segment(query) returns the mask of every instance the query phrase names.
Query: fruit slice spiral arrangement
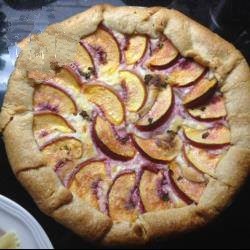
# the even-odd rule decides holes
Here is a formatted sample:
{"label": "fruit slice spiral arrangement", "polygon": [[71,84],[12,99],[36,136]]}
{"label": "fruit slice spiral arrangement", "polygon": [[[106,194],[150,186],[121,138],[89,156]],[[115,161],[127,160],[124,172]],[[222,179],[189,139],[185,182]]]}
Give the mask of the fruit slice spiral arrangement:
{"label": "fruit slice spiral arrangement", "polygon": [[[93,207],[108,215],[115,221],[133,221],[140,213],[176,208],[198,203],[201,196],[208,183],[214,176],[217,165],[227,150],[230,143],[230,133],[227,122],[223,97],[212,71],[190,59],[181,57],[178,51],[167,38],[153,39],[138,35],[129,37],[100,26],[96,32],[79,41],[75,62],[58,69],[55,77],[48,77],[40,82],[34,93],[34,135],[41,150],[47,158],[48,164],[53,168],[64,185],[75,195]],[[35,82],[41,79],[36,75],[30,75]]]}

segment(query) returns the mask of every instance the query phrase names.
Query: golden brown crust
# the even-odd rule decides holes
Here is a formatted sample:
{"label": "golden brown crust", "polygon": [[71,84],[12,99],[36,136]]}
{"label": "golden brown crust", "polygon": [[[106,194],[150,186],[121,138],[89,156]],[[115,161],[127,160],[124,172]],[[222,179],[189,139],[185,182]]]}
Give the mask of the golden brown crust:
{"label": "golden brown crust", "polygon": [[231,132],[231,138],[232,144],[237,145],[244,148],[250,148],[250,127],[249,123],[250,119],[249,109],[250,101],[249,103],[250,85],[250,81],[244,82],[240,84],[238,88],[233,88],[229,90],[229,91],[225,93],[226,102],[226,106],[228,110],[229,121]]}
{"label": "golden brown crust", "polygon": [[152,25],[158,23],[156,22],[161,22],[160,18],[156,20],[156,19],[151,17],[161,8],[157,7],[148,8],[134,7],[115,7],[107,5],[106,4],[105,9],[103,16],[104,16],[104,24],[112,29],[116,30],[119,32],[128,34],[139,33],[143,33],[156,36],[156,31],[163,31],[164,26],[162,24],[162,30],[158,27],[156,28]]}
{"label": "golden brown crust", "polygon": [[245,59],[242,59],[240,63],[232,70],[225,80],[223,85],[221,89],[223,92],[225,97],[226,105],[228,116],[229,123],[231,131],[231,140],[232,144],[237,145],[244,148],[250,148],[250,127],[249,123],[250,119],[250,113],[249,109],[250,105],[250,97],[249,99],[250,91],[250,74],[249,67]]}
{"label": "golden brown crust", "polygon": [[[175,233],[190,230],[203,225],[213,218],[228,205],[244,182],[247,176],[250,163],[250,97],[250,74],[248,65],[242,55],[229,43],[199,24],[175,10],[157,7],[151,8],[129,7],[115,7],[108,5],[98,5],[63,22],[48,27],[45,32],[39,35],[32,36],[21,43],[22,51],[17,62],[15,71],[9,81],[9,85],[1,115],[1,128],[4,132],[7,152],[12,166],[15,173],[19,173],[18,178],[29,191],[42,210],[51,215],[58,221],[71,229],[80,235],[93,240],[103,238],[103,244],[110,244],[145,243],[149,239],[162,236],[169,236]],[[216,172],[215,179],[211,179],[198,205],[158,212],[144,213],[134,224],[114,222],[110,231],[111,223],[110,219],[84,203],[76,199],[71,200],[72,196],[64,189],[51,169],[44,166],[44,159],[35,142],[32,132],[32,114],[26,111],[32,111],[33,86],[27,80],[27,72],[34,71],[46,72],[51,71],[51,63],[57,62],[61,65],[71,62],[76,53],[76,45],[81,37],[94,32],[102,21],[109,27],[120,32],[129,34],[138,33],[146,34],[152,37],[156,37],[163,33],[167,36],[183,56],[191,57],[202,64],[211,68],[220,82],[225,98],[231,132],[231,141],[233,145],[221,161]],[[46,182],[40,179],[43,175]]]}
{"label": "golden brown crust", "polygon": [[[62,36],[63,32],[67,37],[68,38],[75,39],[77,43],[78,43],[81,37],[88,35],[92,33],[96,30],[98,26],[103,20],[103,14],[104,6],[106,5],[97,5],[93,7],[84,12],[78,14],[60,23],[49,26],[46,30],[47,33],[54,35],[55,32]],[[78,24],[81,23],[81,25],[75,25]]]}
{"label": "golden brown crust", "polygon": [[52,215],[53,218],[73,231],[80,236],[90,240],[97,240],[101,238],[105,233],[109,231],[112,223],[110,218],[93,208],[88,205],[83,201],[75,197],[70,203],[63,206],[54,211]]}
{"label": "golden brown crust", "polygon": [[250,149],[250,143],[249,145],[250,139],[250,116],[247,111],[246,113],[238,113],[238,115],[232,116],[229,118],[229,122],[231,130],[231,141],[233,145],[236,145],[240,147]]}
{"label": "golden brown crust", "polygon": [[5,129],[11,121],[14,118],[12,117],[16,114],[12,111],[7,109],[8,108],[2,107],[0,115],[0,132],[2,132],[3,133]]}
{"label": "golden brown crust", "polygon": [[219,164],[217,168],[216,175],[217,179],[221,182],[222,182],[231,187],[238,188],[240,188],[246,179],[248,175],[248,170],[250,166],[250,149],[248,149],[236,146],[232,146],[228,151]]}
{"label": "golden brown crust", "polygon": [[181,208],[173,209],[163,211],[146,213],[141,216],[141,220],[145,228],[146,234],[149,239],[154,239],[158,237],[168,237],[174,234],[191,230],[205,224],[205,219],[199,214],[196,205],[192,205]]}
{"label": "golden brown crust", "polygon": [[200,200],[200,201],[197,207],[197,211],[207,222],[211,220],[217,216],[225,207],[229,206],[235,194],[235,189],[228,186],[228,185],[224,184],[217,180],[211,180],[208,185]]}
{"label": "golden brown crust", "polygon": [[114,222],[114,223],[111,229],[106,235],[102,242],[105,245],[136,245],[145,244],[148,240],[143,223],[141,223],[139,219],[135,222],[130,223],[128,222]]}
{"label": "golden brown crust", "polygon": [[11,76],[9,80],[8,86],[6,94],[4,98],[4,101],[0,115],[0,131],[4,131],[6,127],[10,122],[16,114],[20,114],[24,112],[31,111],[33,110],[33,94],[34,90],[33,86],[30,85],[28,80],[26,77],[26,71],[22,68],[14,71]]}
{"label": "golden brown crust", "polygon": [[22,50],[24,50],[26,46],[27,47],[28,46],[31,40],[32,39],[37,35],[33,35],[33,34],[23,39],[22,41],[18,43],[18,47]]}
{"label": "golden brown crust", "polygon": [[44,165],[45,161],[44,156],[37,145],[34,137],[32,128],[33,126],[33,114],[31,112],[15,115],[8,125],[5,129],[3,134],[4,136],[5,145],[9,160],[15,174],[26,169],[38,168]]}
{"label": "golden brown crust", "polygon": [[34,89],[28,82],[28,80],[26,77],[26,73],[23,69],[19,70],[19,69],[13,72],[9,80],[8,88],[5,97],[3,107],[4,110],[11,115],[28,111],[32,111],[33,107],[33,102],[32,100]]}
{"label": "golden brown crust", "polygon": [[43,167],[36,169],[32,169],[21,172],[17,175],[18,180],[20,181],[36,202],[40,209],[45,213],[49,215],[61,206],[68,203],[72,200],[72,196],[69,190],[63,187],[52,168],[50,167]]}

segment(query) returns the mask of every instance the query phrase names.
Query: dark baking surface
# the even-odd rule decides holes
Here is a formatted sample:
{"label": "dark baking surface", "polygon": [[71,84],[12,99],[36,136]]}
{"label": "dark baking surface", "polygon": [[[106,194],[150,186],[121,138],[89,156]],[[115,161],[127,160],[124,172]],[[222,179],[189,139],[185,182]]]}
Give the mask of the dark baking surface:
{"label": "dark baking surface", "polygon": [[[9,75],[13,69],[13,64],[17,54],[15,43],[31,33],[41,32],[43,28],[52,23],[63,20],[68,17],[85,9],[92,5],[104,2],[99,0],[59,0],[55,1],[51,0],[0,0],[0,103],[2,103],[3,98],[6,88]],[[143,5],[147,6],[160,5],[176,8],[205,25],[236,45],[243,53],[250,63],[250,1],[246,0],[239,1],[233,0],[222,0],[218,1],[214,0],[178,0],[172,1],[164,0],[160,1],[138,0],[109,0],[104,1],[117,5]],[[193,249],[204,248],[250,248],[250,201],[249,197],[250,189],[250,182],[248,181],[240,193],[228,209],[215,221],[206,227],[198,231],[186,234],[175,239],[155,242],[142,249],[168,249],[179,248]],[[95,249],[100,249],[100,246],[91,244],[82,240],[71,232],[66,229],[44,215],[39,211],[28,194],[27,194],[16,180],[11,171],[2,140],[0,140],[0,193],[14,200],[24,207],[36,218],[46,231],[55,248],[63,249],[68,248]]]}

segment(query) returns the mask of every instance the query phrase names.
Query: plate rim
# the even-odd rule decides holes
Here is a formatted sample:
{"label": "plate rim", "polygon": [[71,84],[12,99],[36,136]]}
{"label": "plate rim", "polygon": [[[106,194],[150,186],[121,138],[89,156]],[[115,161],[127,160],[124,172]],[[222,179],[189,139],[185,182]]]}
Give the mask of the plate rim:
{"label": "plate rim", "polygon": [[14,217],[15,217],[21,221],[29,231],[35,241],[40,249],[54,249],[54,248],[46,233],[36,219],[26,210],[18,204],[17,203],[2,195],[0,195],[0,209],[2,209],[9,214]]}

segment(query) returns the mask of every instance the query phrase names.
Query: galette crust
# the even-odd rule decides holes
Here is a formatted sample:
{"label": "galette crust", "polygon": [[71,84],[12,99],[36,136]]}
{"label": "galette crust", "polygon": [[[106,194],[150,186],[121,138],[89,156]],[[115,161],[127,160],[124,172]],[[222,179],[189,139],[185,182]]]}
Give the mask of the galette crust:
{"label": "galette crust", "polygon": [[55,174],[53,169],[50,167],[40,167],[40,168],[23,171],[18,174],[18,179],[24,186],[28,191],[39,207],[43,212],[49,215],[57,209],[63,205],[68,203],[72,201],[73,197],[69,190],[62,186],[61,183]]}
{"label": "galette crust", "polygon": [[108,232],[112,226],[112,222],[110,218],[102,213],[91,207],[81,200],[76,197],[69,203],[64,205],[57,209],[51,214],[53,218],[62,224],[69,228],[77,234],[85,238],[86,239],[94,241],[94,240],[98,240],[104,236]]}
{"label": "galette crust", "polygon": [[145,244],[148,240],[149,239],[147,234],[146,233],[145,229],[144,222],[141,222],[139,219],[134,222],[131,222],[133,223],[122,221],[124,222],[114,222],[112,227],[111,229],[106,235],[102,242],[105,245],[138,245]]}
{"label": "galette crust", "polygon": [[[209,30],[177,11],[159,7],[148,8],[134,7],[114,7],[106,4],[96,6],[88,10],[60,23],[49,26],[42,34],[31,36],[20,44],[22,51],[16,63],[16,69],[10,79],[1,114],[0,123],[4,138],[7,152],[12,168],[18,179],[30,193],[42,211],[83,237],[92,240],[98,239],[104,244],[143,244],[157,237],[164,237],[199,227],[207,223],[220,213],[231,201],[244,182],[248,175],[250,160],[250,78],[249,67],[241,53],[230,44]],[[69,191],[65,189],[52,169],[47,166],[32,133],[33,117],[33,98],[34,86],[27,76],[29,72],[38,71],[46,73],[53,72],[50,64],[56,62],[62,65],[73,62],[76,52],[76,45],[81,37],[93,33],[101,22],[110,28],[122,33],[131,34],[139,33],[154,37],[165,34],[177,48],[183,56],[190,57],[213,70],[221,86],[221,90],[224,94],[231,133],[232,146],[223,158],[218,167],[215,175],[215,179],[211,179],[198,204],[180,208],[157,212],[143,213],[134,223],[118,222],[113,222],[106,216],[71,195]]]}
{"label": "galette crust", "polygon": [[7,152],[11,166],[13,166],[13,170],[15,174],[22,171],[30,169],[38,168],[42,166],[46,163],[44,156],[36,143],[33,133],[33,114],[30,112],[23,112],[25,113],[17,114],[12,117],[11,121],[8,124],[4,131],[4,140]]}
{"label": "galette crust", "polygon": [[205,220],[202,216],[198,214],[198,208],[194,205],[190,205],[192,206],[187,206],[182,208],[166,210],[167,211],[151,212],[141,215],[140,219],[144,226],[148,239],[152,239],[171,236],[178,233],[182,232],[186,232],[193,229],[205,224]]}

